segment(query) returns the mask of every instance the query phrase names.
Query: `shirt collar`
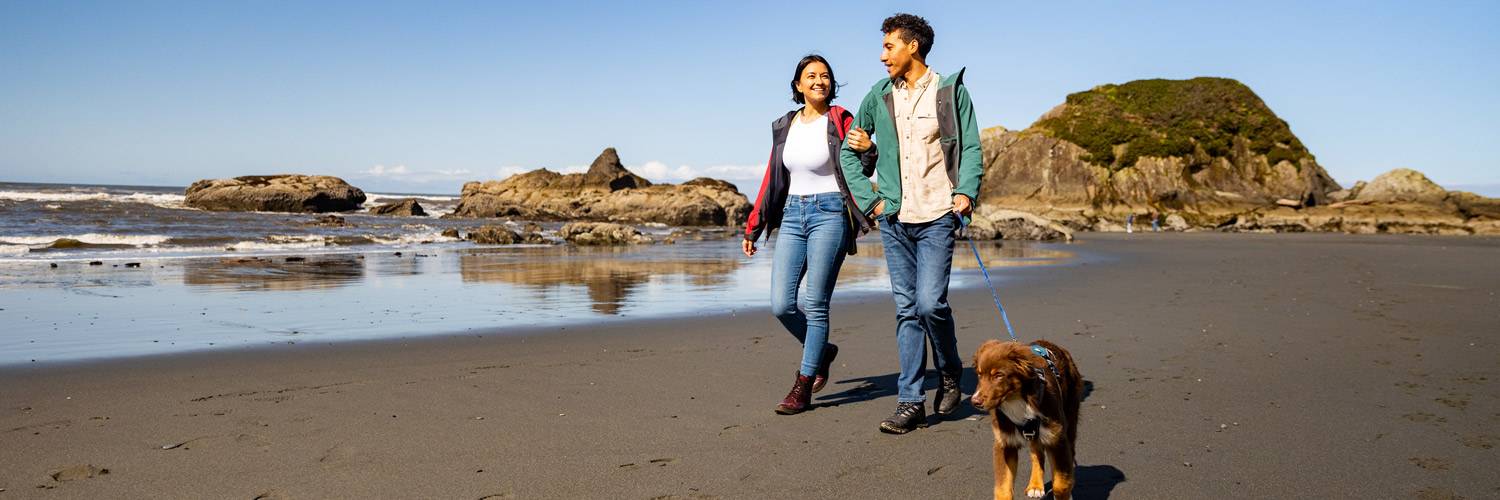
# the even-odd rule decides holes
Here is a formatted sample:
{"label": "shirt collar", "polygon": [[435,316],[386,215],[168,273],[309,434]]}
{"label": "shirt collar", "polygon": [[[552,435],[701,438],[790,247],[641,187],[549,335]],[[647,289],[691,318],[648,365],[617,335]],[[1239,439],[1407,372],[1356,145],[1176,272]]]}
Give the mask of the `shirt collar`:
{"label": "shirt collar", "polygon": [[[930,67],[916,82],[915,87],[919,89],[927,87],[934,78],[935,74]],[[908,87],[904,78],[899,78],[895,80],[894,85],[898,88],[906,89]]]}

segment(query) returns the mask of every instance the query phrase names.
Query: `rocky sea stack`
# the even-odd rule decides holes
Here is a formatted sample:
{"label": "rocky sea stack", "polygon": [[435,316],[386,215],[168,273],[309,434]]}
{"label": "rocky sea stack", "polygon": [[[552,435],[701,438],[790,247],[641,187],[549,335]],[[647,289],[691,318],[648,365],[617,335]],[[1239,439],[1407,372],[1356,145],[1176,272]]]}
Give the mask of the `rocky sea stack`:
{"label": "rocky sea stack", "polygon": [[1291,130],[1249,87],[1232,79],[1204,77],[1186,80],[1142,80],[1101,86],[1073,94],[1022,132],[990,128],[980,134],[987,167],[979,198],[984,207],[1019,210],[1044,216],[1074,230],[1124,230],[1127,218],[1156,219],[1171,228],[1240,231],[1311,231],[1493,234],[1496,220],[1488,212],[1496,201],[1467,193],[1449,193],[1414,171],[1404,169],[1385,175],[1373,191],[1362,185],[1342,190]]}
{"label": "rocky sea stack", "polygon": [[285,174],[286,175],[243,176],[230,179],[208,179],[197,181],[185,190],[185,204],[190,207],[213,211],[254,211],[308,213],[340,212],[356,210],[366,201],[366,194],[338,177]]}
{"label": "rocky sea stack", "polygon": [[574,220],[649,223],[688,226],[715,226],[738,225],[745,221],[752,207],[745,196],[729,183],[707,178],[694,179],[679,185],[653,183],[624,168],[614,148],[606,148],[596,159],[586,173],[566,175],[544,169],[534,170],[499,181],[469,182],[463,186],[460,202],[449,217],[509,217],[531,220]]}
{"label": "rocky sea stack", "polygon": [[1069,95],[1065,103],[1048,112],[1027,130],[1016,132],[997,127],[982,132],[987,168],[980,199],[1007,206],[1061,206],[1102,209],[1121,205],[1128,209],[1192,210],[1273,204],[1276,199],[1291,199],[1310,204],[1326,203],[1326,194],[1340,188],[1289,129],[1248,87],[1232,79],[1197,78],[1189,80],[1141,80],[1118,85],[1105,85]]}
{"label": "rocky sea stack", "polygon": [[399,216],[420,217],[427,216],[426,212],[417,200],[408,198],[394,202],[383,204],[370,208],[369,213],[377,215]]}

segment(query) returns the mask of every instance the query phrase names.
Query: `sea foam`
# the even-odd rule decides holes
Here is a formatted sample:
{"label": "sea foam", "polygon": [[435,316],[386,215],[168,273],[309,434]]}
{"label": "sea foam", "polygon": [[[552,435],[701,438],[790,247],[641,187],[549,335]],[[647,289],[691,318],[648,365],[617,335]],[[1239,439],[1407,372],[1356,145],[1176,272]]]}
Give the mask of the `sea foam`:
{"label": "sea foam", "polygon": [[137,192],[129,194],[116,194],[104,192],[51,192],[29,191],[0,191],[0,200],[17,201],[55,202],[106,201],[122,203],[144,203],[159,206],[165,208],[184,208],[185,196],[180,194],[164,193],[147,193]]}
{"label": "sea foam", "polygon": [[0,244],[35,246],[40,245],[49,245],[60,239],[69,239],[88,244],[103,245],[126,245],[140,247],[159,245],[172,238],[162,235],[133,235],[98,233],[89,233],[87,234],[51,235],[33,236],[0,236]]}

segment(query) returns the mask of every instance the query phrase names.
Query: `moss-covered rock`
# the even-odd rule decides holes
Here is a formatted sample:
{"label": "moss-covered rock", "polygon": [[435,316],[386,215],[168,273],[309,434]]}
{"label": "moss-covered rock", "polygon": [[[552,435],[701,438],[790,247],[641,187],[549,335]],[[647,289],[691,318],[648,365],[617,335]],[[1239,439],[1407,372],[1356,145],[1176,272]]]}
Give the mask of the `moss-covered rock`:
{"label": "moss-covered rock", "polygon": [[1143,157],[1179,157],[1191,159],[1194,164],[1206,165],[1213,159],[1235,155],[1237,142],[1242,142],[1249,153],[1264,155],[1271,166],[1286,161],[1295,166],[1304,158],[1312,159],[1311,154],[1289,128],[1250,88],[1233,79],[1201,77],[1188,80],[1140,80],[1117,85],[1109,84],[1069,95],[1065,105],[1039,120],[1034,126],[1050,135],[1076,144],[1088,151],[1087,162],[1115,170],[1132,167]]}
{"label": "moss-covered rock", "polygon": [[1249,88],[1234,80],[1219,78],[1197,78],[1189,80],[1147,80],[1101,86],[1068,96],[1067,102],[1047,112],[1025,131],[1013,132],[997,127],[980,133],[987,171],[979,192],[981,203],[1013,208],[1084,208],[1122,216],[1143,212],[1203,212],[1221,215],[1273,204],[1284,198],[1309,207],[1328,203],[1328,193],[1341,189],[1289,129]]}

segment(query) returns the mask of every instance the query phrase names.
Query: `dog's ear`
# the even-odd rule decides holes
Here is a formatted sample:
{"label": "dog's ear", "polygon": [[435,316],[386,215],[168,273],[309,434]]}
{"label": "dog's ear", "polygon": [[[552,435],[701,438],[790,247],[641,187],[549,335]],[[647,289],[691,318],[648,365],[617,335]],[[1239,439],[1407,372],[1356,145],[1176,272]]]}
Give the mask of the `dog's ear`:
{"label": "dog's ear", "polygon": [[1002,343],[1000,340],[992,339],[985,342],[976,350],[973,361],[971,364],[977,371],[980,365],[980,360],[993,356],[986,354],[989,352],[999,347]]}
{"label": "dog's ear", "polygon": [[1045,360],[1035,354],[1029,349],[1021,349],[1017,351],[1017,357],[1013,359],[1015,366],[1015,375],[1028,379],[1031,378],[1034,371],[1041,369],[1045,367]]}
{"label": "dog's ear", "polygon": [[1015,370],[1013,373],[1017,376],[1023,379],[1030,379],[1034,368],[1030,362],[1022,359],[1015,364]]}

